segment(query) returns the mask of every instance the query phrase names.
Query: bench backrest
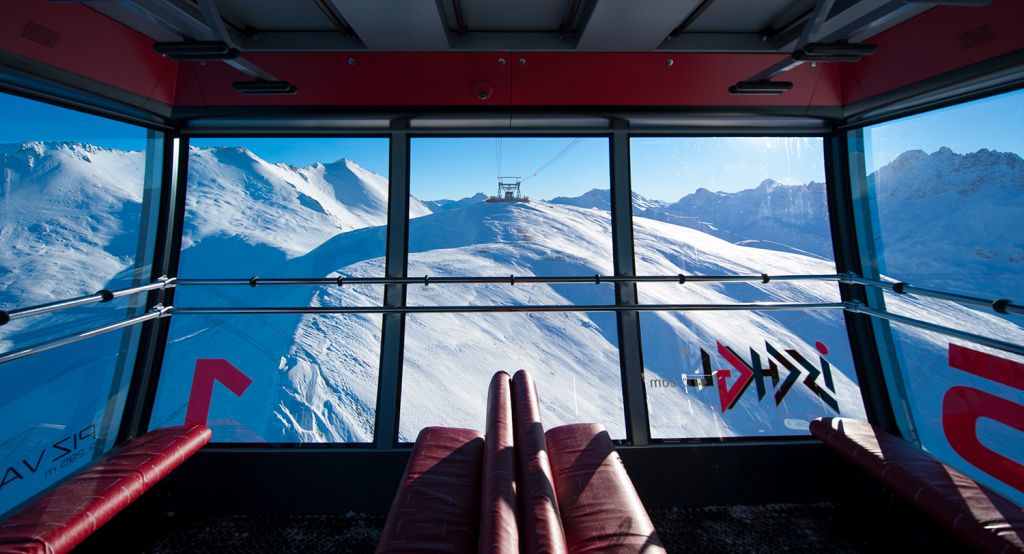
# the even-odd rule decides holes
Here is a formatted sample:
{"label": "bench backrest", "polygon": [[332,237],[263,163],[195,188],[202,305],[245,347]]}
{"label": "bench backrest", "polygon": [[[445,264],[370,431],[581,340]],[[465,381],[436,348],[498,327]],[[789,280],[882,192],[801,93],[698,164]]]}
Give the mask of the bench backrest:
{"label": "bench backrest", "polygon": [[525,552],[561,553],[567,550],[555,493],[551,468],[546,447],[544,430],[540,420],[539,404],[535,387],[531,377],[525,370],[517,371],[512,379],[515,446],[517,462],[517,493],[519,504],[520,526],[520,540]]}
{"label": "bench backrest", "polygon": [[480,535],[477,553],[519,552],[519,537],[515,480],[516,465],[511,392],[511,378],[506,372],[498,372],[491,379],[488,394],[485,439],[483,458],[481,507],[480,520]]}

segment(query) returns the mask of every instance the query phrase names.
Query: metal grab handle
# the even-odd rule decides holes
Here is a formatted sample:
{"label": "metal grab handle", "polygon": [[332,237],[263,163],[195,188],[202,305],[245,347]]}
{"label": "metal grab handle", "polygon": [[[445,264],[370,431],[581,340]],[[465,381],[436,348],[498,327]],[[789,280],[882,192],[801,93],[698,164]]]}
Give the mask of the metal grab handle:
{"label": "metal grab handle", "polygon": [[148,312],[139,316],[69,335],[64,336],[0,354],[0,364],[8,362],[66,345],[75,343],[90,338],[141,323],[170,315],[170,308],[158,305]]}
{"label": "metal grab handle", "polygon": [[846,304],[840,303],[742,303],[740,304],[693,304],[617,305],[613,304],[591,305],[508,305],[452,306],[408,306],[400,307],[378,306],[365,306],[251,307],[228,308],[212,307],[170,307],[170,315],[275,315],[298,314],[376,314],[399,313],[499,313],[566,312],[677,311],[768,311],[834,309],[844,309]]}
{"label": "metal grab handle", "polygon": [[103,289],[93,294],[39,305],[7,311],[0,310],[0,326],[13,320],[67,309],[94,303],[109,302],[114,299],[154,290],[162,290],[166,288],[175,286],[175,279],[163,277],[149,284],[112,291]]}
{"label": "metal grab handle", "polygon": [[944,300],[959,303],[986,307],[997,313],[1004,314],[1024,314],[1024,306],[1019,305],[1007,299],[1000,299],[992,300],[966,295],[913,286],[904,282],[896,282],[884,281],[866,278],[852,274],[848,274],[841,277],[840,282],[863,285],[892,291],[898,294],[911,294]]}
{"label": "metal grab handle", "polygon": [[857,302],[850,302],[846,307],[846,311],[854,313],[861,313],[869,316],[915,327],[938,333],[963,339],[972,342],[1019,355],[1024,355],[1024,346],[1019,345],[947,327],[884,311],[869,308]]}
{"label": "metal grab handle", "polygon": [[685,282],[750,282],[767,283],[771,281],[842,281],[846,276],[834,274],[814,275],[776,275],[772,276],[763,273],[755,275],[684,275],[680,274],[661,276],[607,276],[601,275],[579,276],[517,276],[513,275],[498,277],[481,276],[465,277],[437,277],[433,276],[392,278],[378,277],[270,278],[254,276],[247,278],[206,278],[178,279],[175,286],[227,286],[246,285],[252,287],[263,285],[400,285],[457,284],[576,284],[629,283],[658,282],[683,284]]}

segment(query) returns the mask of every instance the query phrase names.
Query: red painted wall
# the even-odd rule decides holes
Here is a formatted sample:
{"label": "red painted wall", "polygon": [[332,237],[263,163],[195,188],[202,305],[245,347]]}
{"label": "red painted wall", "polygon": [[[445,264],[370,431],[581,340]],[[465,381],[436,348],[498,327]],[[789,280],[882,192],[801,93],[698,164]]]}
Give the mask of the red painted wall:
{"label": "red painted wall", "polygon": [[536,53],[515,56],[527,60],[524,65],[514,64],[512,68],[512,104],[519,106],[617,105],[634,106],[735,106],[764,105],[773,106],[840,105],[838,74],[832,66],[820,64],[814,69],[808,63],[776,79],[794,82],[794,89],[782,95],[772,96],[731,95],[727,88],[786,58],[780,55],[714,54]]}
{"label": "red painted wall", "polygon": [[[251,78],[222,63],[181,63],[176,103],[185,106],[208,105],[234,105],[391,106],[425,105],[430,106],[503,105],[509,102],[508,55],[489,53],[357,53],[275,53],[249,54],[244,57],[279,79],[287,80],[298,87],[298,94],[281,96],[254,96],[238,93],[232,87],[232,82]],[[491,98],[481,102],[473,91],[476,82],[488,83],[493,89]],[[503,57],[507,60],[503,67],[498,60]]]}
{"label": "red painted wall", "polygon": [[[433,106],[644,106],[838,105],[840,100],[837,68],[825,65],[801,67],[785,76],[794,82],[794,89],[782,97],[729,95],[727,88],[783,58],[777,55],[684,54],[524,53],[493,52],[489,53],[375,53],[253,54],[245,57],[279,78],[297,85],[299,93],[291,96],[256,97],[239,94],[232,89],[232,81],[247,79],[239,72],[221,64],[182,64],[176,101],[178,105],[234,105]],[[494,92],[486,101],[476,96],[476,84],[485,82]]]}
{"label": "red painted wall", "polygon": [[[75,73],[165,104],[173,104],[175,89],[176,64],[154,53],[151,39],[83,5],[72,3],[50,3],[45,0],[19,0],[15,2],[5,2],[0,19],[0,49]],[[30,21],[60,34],[53,48],[23,37],[23,32]]]}
{"label": "red painted wall", "polygon": [[[957,69],[1024,48],[1024,0],[993,0],[989,6],[982,8],[958,7],[938,7],[924,13],[867,41],[878,45],[878,53],[855,64],[843,64],[841,69],[842,95],[844,104],[851,103]],[[982,37],[990,32],[994,40],[965,49],[960,38],[963,33],[976,33],[974,37]]]}
{"label": "red painted wall", "polygon": [[[779,96],[730,96],[726,88],[783,58],[777,55],[743,54],[445,52],[441,53],[264,53],[245,56],[274,75],[298,85],[299,93],[292,96],[246,96],[233,91],[232,82],[248,78],[221,62],[177,64],[154,53],[150,39],[81,4],[23,0],[0,19],[0,49],[79,74],[162,103],[184,106],[328,106],[339,107],[596,106],[647,107],[729,106],[832,106],[847,104],[1024,47],[1024,0],[995,0],[986,8],[943,7],[934,9],[874,38],[880,52],[856,64],[806,64],[779,78],[794,82],[794,90]],[[48,47],[21,36],[30,21],[61,34],[54,48]],[[994,39],[966,49],[961,43],[962,33],[985,34],[985,24]],[[485,101],[477,97],[481,87],[491,93]]]}

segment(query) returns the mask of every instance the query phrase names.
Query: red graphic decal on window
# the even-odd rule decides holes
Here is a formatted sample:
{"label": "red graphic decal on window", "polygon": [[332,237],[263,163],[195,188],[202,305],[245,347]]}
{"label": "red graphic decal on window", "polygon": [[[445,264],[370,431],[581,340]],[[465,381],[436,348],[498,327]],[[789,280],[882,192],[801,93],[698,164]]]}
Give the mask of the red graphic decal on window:
{"label": "red graphic decal on window", "polygon": [[[980,418],[987,418],[1024,432],[1024,405],[969,386],[952,386],[944,395],[942,405],[942,425],[948,443],[962,458],[980,470],[1024,493],[1024,465],[988,448],[979,441],[977,434],[977,423]],[[951,344],[949,348],[949,366],[1020,390],[1024,390],[1024,364],[960,346]]]}
{"label": "red graphic decal on window", "polygon": [[241,396],[253,380],[224,359],[197,359],[192,387],[188,403],[185,420],[185,425],[192,425],[199,424],[206,425],[209,413],[212,396],[214,381],[219,381],[233,393],[237,396]]}
{"label": "red graphic decal on window", "polygon": [[[733,409],[752,383],[756,385],[758,402],[763,400],[768,392],[766,378],[770,378],[776,405],[780,405],[796,383],[802,383],[836,413],[840,413],[838,402],[830,393],[836,393],[831,366],[823,356],[819,356],[819,367],[815,367],[795,349],[786,349],[784,354],[766,341],[765,346],[769,355],[767,368],[762,368],[762,358],[754,348],[750,349],[751,364],[747,363],[732,349],[716,341],[718,352],[739,374],[735,383],[730,388],[727,381],[732,375],[732,369],[712,370],[711,356],[706,350],[700,349],[703,375],[685,378],[684,383],[692,387],[708,387],[717,385],[722,413]],[[786,378],[780,383],[779,363],[787,373]],[[829,352],[824,344],[817,342],[818,352]]]}
{"label": "red graphic decal on window", "polygon": [[739,377],[730,389],[726,381],[731,375],[731,370],[719,370],[716,375],[722,412],[732,408],[749,386],[754,375],[754,371],[729,348],[716,341],[719,353],[739,372]]}

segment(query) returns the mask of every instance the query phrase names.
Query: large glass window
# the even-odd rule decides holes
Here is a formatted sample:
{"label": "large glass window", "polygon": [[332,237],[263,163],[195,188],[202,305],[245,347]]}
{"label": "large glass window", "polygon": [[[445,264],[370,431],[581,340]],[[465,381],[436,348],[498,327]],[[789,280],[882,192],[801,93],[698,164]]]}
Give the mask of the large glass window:
{"label": "large glass window", "polygon": [[[1008,298],[1019,302],[1024,296],[1024,235],[1020,225],[1024,212],[1024,92],[1018,91],[877,125],[851,133],[851,158],[866,276],[991,299]],[[1023,504],[1024,490],[1019,489],[1024,469],[1024,436],[1019,415],[1024,399],[1020,378],[1024,373],[1021,357],[905,325],[877,322],[885,352],[890,391],[905,433],[938,457]],[[1001,315],[988,308],[887,292],[874,298],[874,305],[894,313],[1024,346],[1024,319],[1018,315]],[[1016,480],[990,465],[1000,456],[1004,467],[1017,467]],[[958,418],[973,418],[966,433],[957,427]],[[964,441],[979,440],[981,447],[964,449]]]}
{"label": "large glass window", "polygon": [[[821,138],[764,137],[722,138],[635,138],[630,143],[636,264],[638,275],[756,275],[835,275],[829,224]],[[671,439],[805,435],[812,418],[831,415],[865,417],[841,310],[832,309],[784,311],[711,311],[651,312],[640,314],[644,364],[652,438]],[[738,283],[639,283],[638,294],[641,304],[834,303],[841,301],[835,281],[771,281]]]}
{"label": "large glass window", "polygon": [[[9,310],[150,282],[155,212],[158,201],[162,137],[156,132],[9,95],[0,95],[0,232],[0,309]],[[138,326],[4,363],[0,408],[0,515],[75,471],[114,446],[135,356]],[[0,327],[0,351],[6,352],[142,314],[146,295],[139,295],[13,321]]]}
{"label": "large glass window", "polygon": [[[411,183],[408,275],[417,277],[488,276],[545,277],[610,275],[613,269],[610,222],[609,143],[605,137],[492,138],[414,138],[411,143]],[[422,427],[432,424],[484,429],[487,382],[495,371],[527,369],[536,379],[543,423],[548,427],[571,422],[598,422],[604,424],[614,438],[625,438],[616,318],[608,313],[565,312],[557,313],[415,314],[407,317],[401,399],[400,439],[411,442]],[[409,306],[484,305],[589,305],[614,303],[614,288],[609,284],[507,284],[410,285],[407,292]]]}
{"label": "large glass window", "polygon": [[[384,277],[388,193],[388,139],[263,138],[259,139],[196,139],[190,144],[185,222],[178,278],[319,278]],[[381,316],[348,314],[200,315],[179,314],[173,317],[152,422],[154,428],[183,422],[198,360],[223,358],[253,380],[240,397],[216,387],[208,420],[217,442],[369,442],[372,438],[380,350]],[[280,307],[381,306],[383,288],[379,285],[178,286],[174,302],[176,307]]]}

